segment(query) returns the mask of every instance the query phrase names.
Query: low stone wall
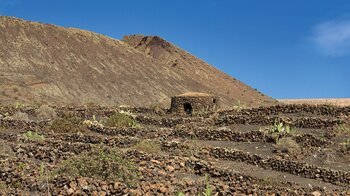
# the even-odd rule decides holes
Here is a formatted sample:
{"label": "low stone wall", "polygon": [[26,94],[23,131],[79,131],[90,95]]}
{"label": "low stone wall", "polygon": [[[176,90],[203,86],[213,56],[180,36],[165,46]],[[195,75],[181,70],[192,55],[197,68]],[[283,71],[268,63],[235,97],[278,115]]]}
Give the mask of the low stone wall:
{"label": "low stone wall", "polygon": [[336,117],[344,115],[350,115],[350,106],[346,107],[341,107],[325,105],[313,106],[315,105],[308,105],[304,104],[300,105],[294,104],[296,105],[279,105],[267,107],[263,107],[247,109],[243,109],[239,111],[235,110],[228,110],[220,112],[220,115],[240,114],[245,115],[276,115],[280,114],[297,113],[301,113],[301,112],[314,114],[315,115],[324,115]]}
{"label": "low stone wall", "polygon": [[305,117],[299,118],[292,118],[282,117],[284,118],[278,117],[272,117],[260,115],[225,115],[227,116],[222,116],[218,118],[215,122],[216,125],[221,125],[239,124],[262,125],[271,125],[275,123],[273,122],[284,122],[289,125],[294,127],[301,128],[312,128],[316,129],[327,128],[331,128],[337,125],[339,125],[345,123],[344,121],[339,119],[333,120],[317,118],[316,117],[312,118]]}

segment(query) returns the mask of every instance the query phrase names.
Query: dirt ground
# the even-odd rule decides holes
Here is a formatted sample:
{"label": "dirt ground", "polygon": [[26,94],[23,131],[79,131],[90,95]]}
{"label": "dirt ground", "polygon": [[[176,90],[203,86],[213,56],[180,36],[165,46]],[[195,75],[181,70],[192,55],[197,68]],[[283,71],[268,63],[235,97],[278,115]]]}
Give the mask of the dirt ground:
{"label": "dirt ground", "polygon": [[[339,107],[327,105],[312,106],[308,105],[284,105],[246,109],[240,109],[198,114],[194,116],[179,116],[160,109],[87,106],[77,107],[52,107],[45,112],[36,106],[0,106],[0,195],[178,195],[262,195],[350,195],[350,107]],[[127,121],[127,127],[111,126],[109,120],[116,113],[123,113],[130,117],[131,121]],[[83,170],[86,168],[96,169],[91,171]],[[91,166],[98,164],[97,169]],[[94,158],[97,152],[98,159]]]}

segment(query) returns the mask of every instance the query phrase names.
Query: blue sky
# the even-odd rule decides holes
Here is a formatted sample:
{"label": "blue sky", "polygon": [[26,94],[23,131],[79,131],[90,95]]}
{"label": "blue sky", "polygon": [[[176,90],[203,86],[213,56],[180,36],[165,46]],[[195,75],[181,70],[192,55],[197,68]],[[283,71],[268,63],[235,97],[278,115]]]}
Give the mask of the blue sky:
{"label": "blue sky", "polygon": [[43,0],[0,0],[0,15],[13,16],[29,20],[55,24],[60,26],[81,28],[119,39],[124,35],[134,34],[158,35],[197,56],[232,76],[268,95],[277,98],[346,98],[350,96],[350,1],[344,0],[291,0],[287,1],[273,0],[219,0],[178,0],[174,1],[168,0],[119,0],[92,1],[82,0],[56,0],[51,1]]}

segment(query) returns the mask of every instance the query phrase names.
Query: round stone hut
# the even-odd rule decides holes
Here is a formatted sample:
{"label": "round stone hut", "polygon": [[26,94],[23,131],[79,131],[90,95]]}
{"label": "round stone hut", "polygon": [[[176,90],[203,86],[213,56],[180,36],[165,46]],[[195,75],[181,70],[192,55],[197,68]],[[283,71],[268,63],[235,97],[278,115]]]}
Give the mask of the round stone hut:
{"label": "round stone hut", "polygon": [[215,111],[219,106],[219,98],[213,95],[208,94],[204,93],[192,92],[182,94],[178,95],[171,98],[171,106],[170,110],[172,113],[183,114],[191,115],[194,114],[203,113],[211,111]]}

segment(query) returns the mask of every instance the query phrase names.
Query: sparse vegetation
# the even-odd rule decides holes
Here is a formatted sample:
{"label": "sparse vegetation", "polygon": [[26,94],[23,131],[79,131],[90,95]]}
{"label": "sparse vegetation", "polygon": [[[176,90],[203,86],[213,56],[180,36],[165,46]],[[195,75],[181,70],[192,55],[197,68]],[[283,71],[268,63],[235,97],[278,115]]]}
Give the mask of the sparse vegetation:
{"label": "sparse vegetation", "polygon": [[130,186],[134,186],[138,182],[139,178],[139,173],[137,168],[135,164],[122,156],[116,149],[108,148],[102,145],[96,145],[89,152],[85,152],[69,159],[63,162],[61,166],[55,171],[55,174],[63,174],[74,177],[82,176],[83,177],[88,177],[101,180],[112,181],[121,181],[125,183]]}
{"label": "sparse vegetation", "polygon": [[34,131],[28,131],[23,134],[23,135],[27,140],[34,141],[44,141],[45,139],[45,137],[37,132],[38,131],[32,132]]}
{"label": "sparse vegetation", "polygon": [[66,118],[61,118],[55,119],[52,123],[50,127],[50,131],[51,130],[58,133],[70,133],[68,132],[75,133],[79,133],[77,132],[83,133],[87,131],[88,129],[86,125],[84,125],[82,119],[81,119],[77,117],[68,117]]}
{"label": "sparse vegetation", "polygon": [[125,113],[120,113],[122,112],[118,113],[117,113],[109,117],[104,124],[107,126],[111,127],[115,127],[119,128],[128,127],[139,128],[140,126],[133,118],[133,117]]}
{"label": "sparse vegetation", "polygon": [[161,153],[161,149],[160,145],[155,142],[147,140],[143,140],[137,144],[132,148],[139,151],[142,151],[148,153],[155,154],[159,154]]}

